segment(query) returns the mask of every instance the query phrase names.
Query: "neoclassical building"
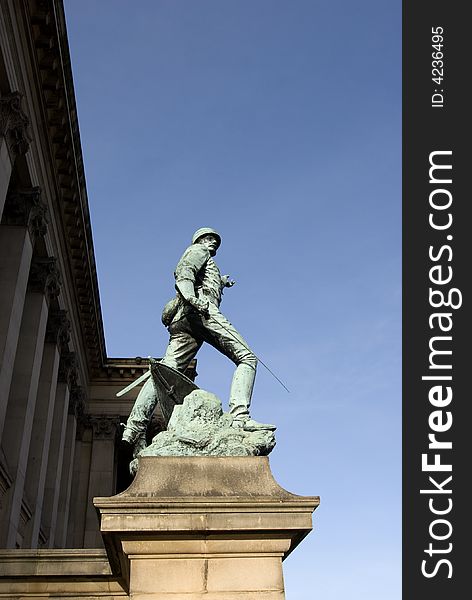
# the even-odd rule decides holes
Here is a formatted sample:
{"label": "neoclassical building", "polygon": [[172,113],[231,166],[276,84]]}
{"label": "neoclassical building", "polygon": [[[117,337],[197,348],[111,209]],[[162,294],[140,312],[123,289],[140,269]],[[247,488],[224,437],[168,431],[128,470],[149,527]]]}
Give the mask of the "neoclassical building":
{"label": "neoclassical building", "polygon": [[96,548],[102,545],[96,512],[90,500],[95,496],[108,496],[126,488],[131,481],[118,443],[119,425],[128,415],[136,392],[119,399],[114,394],[147,370],[147,360],[107,358],[79,130],[63,7],[61,0],[1,0],[0,29],[0,446],[0,548]]}

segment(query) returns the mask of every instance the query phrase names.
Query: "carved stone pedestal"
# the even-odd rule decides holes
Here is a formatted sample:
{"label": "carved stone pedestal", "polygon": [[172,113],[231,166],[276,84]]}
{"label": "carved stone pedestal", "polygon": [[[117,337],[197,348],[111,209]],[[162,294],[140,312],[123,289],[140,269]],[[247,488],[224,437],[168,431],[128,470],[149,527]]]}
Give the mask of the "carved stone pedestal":
{"label": "carved stone pedestal", "polygon": [[312,513],[319,503],[319,498],[293,495],[280,487],[273,478],[267,457],[145,457],[140,460],[137,476],[129,489],[117,496],[93,499],[100,516],[101,530],[113,573],[120,577],[132,600],[281,600],[285,598],[282,568],[282,561],[312,529]]}

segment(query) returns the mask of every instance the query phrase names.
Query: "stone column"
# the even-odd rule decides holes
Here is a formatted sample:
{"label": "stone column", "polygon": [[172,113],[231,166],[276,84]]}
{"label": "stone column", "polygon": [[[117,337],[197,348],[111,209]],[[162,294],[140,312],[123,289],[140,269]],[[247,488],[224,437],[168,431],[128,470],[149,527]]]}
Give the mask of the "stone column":
{"label": "stone column", "polygon": [[99,416],[90,416],[90,421],[92,426],[93,436],[87,509],[85,528],[84,548],[101,547],[102,543],[96,511],[92,501],[95,495],[110,495],[114,493],[115,470],[115,442],[117,434],[117,428],[120,421],[119,417]]}
{"label": "stone column", "polygon": [[34,413],[44,346],[49,301],[59,293],[59,279],[54,259],[38,259],[32,262],[22,319],[5,421],[2,443],[8,466],[14,483],[9,493],[9,500],[6,511],[2,514],[3,526],[0,530],[7,531],[6,547],[14,547],[23,543],[19,536],[19,530],[22,507],[24,503],[24,487]]}
{"label": "stone column", "polygon": [[26,153],[29,147],[30,139],[27,131],[29,123],[28,118],[22,109],[22,95],[18,92],[14,92],[0,97],[0,220],[2,215],[13,166],[17,155],[21,155]]}
{"label": "stone column", "polygon": [[32,433],[28,463],[25,489],[27,496],[32,504],[33,516],[26,529],[24,547],[38,548],[40,536],[44,495],[52,434],[53,420],[58,381],[75,381],[77,377],[74,364],[75,360],[73,353],[68,352],[69,330],[70,325],[64,311],[54,310],[49,315],[37,398]]}
{"label": "stone column", "polygon": [[42,523],[47,547],[52,548],[54,544],[57,522],[57,518],[65,442],[66,434],[70,392],[68,383],[64,381],[59,381],[57,387],[52,428],[47,472],[42,515]]}
{"label": "stone column", "polygon": [[30,190],[9,194],[5,208],[2,223],[0,227],[0,271],[2,282],[0,289],[0,442],[2,437],[13,370],[17,347],[34,244],[37,237],[45,234],[47,226],[46,208],[40,197],[40,188],[34,188]]}
{"label": "stone column", "polygon": [[69,413],[67,417],[67,426],[64,450],[63,466],[61,477],[61,485],[59,499],[57,523],[54,546],[58,548],[65,548],[71,515],[71,494],[73,477],[76,442],[77,421],[83,412],[84,408],[84,396],[80,388],[73,388],[71,394],[69,406]]}
{"label": "stone column", "polygon": [[88,506],[88,493],[92,448],[92,429],[87,415],[82,415],[78,417],[75,450],[75,455],[73,471],[74,493],[71,499],[71,521],[68,528],[67,537],[67,547],[72,548],[84,548],[84,542],[86,515]]}
{"label": "stone column", "polygon": [[42,491],[44,490],[45,470],[47,463],[53,408],[56,391],[59,360],[59,351],[55,345],[46,343],[44,349],[38,388],[38,393],[33,423],[25,484],[25,493],[31,503],[33,515],[26,527],[23,543],[23,547],[37,547],[39,528],[36,532],[35,539],[31,540],[35,522],[40,520],[42,505]]}
{"label": "stone column", "polygon": [[319,497],[304,497],[291,494],[278,485],[271,474],[268,457],[145,457],[139,459],[139,467],[134,483],[124,492],[112,498],[95,498],[94,503],[100,512],[101,530],[114,575],[120,578],[131,600],[283,600],[285,596],[283,579],[282,562],[312,529],[312,513],[319,503]]}

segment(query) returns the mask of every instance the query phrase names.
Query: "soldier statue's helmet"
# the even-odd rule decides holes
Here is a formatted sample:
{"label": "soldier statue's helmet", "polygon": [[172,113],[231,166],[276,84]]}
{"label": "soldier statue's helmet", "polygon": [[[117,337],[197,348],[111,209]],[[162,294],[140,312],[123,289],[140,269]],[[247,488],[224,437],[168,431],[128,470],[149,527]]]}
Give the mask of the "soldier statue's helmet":
{"label": "soldier statue's helmet", "polygon": [[218,245],[218,248],[221,244],[221,237],[219,233],[215,230],[211,228],[205,227],[198,229],[193,235],[192,240],[192,244],[193,244],[197,243],[200,238],[207,235],[211,235],[215,237],[217,241]]}

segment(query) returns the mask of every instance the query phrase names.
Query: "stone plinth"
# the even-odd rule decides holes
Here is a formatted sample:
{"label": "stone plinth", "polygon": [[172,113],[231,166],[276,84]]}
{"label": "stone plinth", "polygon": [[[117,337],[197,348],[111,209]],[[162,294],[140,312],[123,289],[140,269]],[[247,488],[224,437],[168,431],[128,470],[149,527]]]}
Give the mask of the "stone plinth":
{"label": "stone plinth", "polygon": [[113,497],[95,498],[94,503],[100,515],[101,530],[113,573],[129,591],[131,600],[281,600],[285,599],[282,568],[282,561],[312,529],[312,513],[319,503],[319,498],[297,496],[281,488],[273,478],[267,457],[144,457],[139,459],[139,468],[133,484],[124,492]]}
{"label": "stone plinth", "polygon": [[72,600],[126,600],[130,597],[113,576],[104,550],[71,549],[67,550],[51,549],[44,550],[0,549],[0,598],[7,600],[67,599]]}

